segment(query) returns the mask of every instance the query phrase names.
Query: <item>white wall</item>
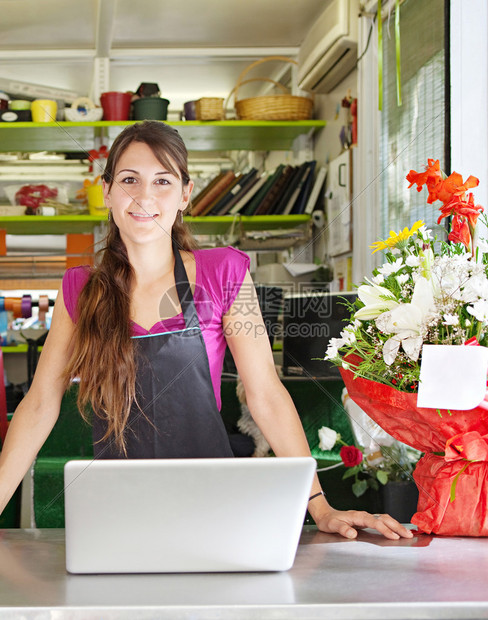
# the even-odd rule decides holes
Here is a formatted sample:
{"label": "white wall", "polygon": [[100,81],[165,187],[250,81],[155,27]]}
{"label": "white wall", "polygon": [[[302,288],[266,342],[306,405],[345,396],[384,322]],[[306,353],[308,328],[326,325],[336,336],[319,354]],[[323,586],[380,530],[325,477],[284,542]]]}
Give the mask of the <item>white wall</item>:
{"label": "white wall", "polygon": [[341,107],[341,101],[349,94],[353,97],[357,97],[357,70],[353,70],[336,88],[326,95],[317,95],[315,105],[315,117],[326,120],[327,124],[325,128],[321,131],[315,144],[315,155],[318,160],[324,163],[330,161],[339,155],[342,151],[339,135],[343,125],[347,123],[347,110]]}
{"label": "white wall", "polygon": [[[326,95],[316,95],[315,110],[315,116],[326,121],[327,125],[319,134],[315,143],[315,158],[319,164],[326,164],[336,158],[343,151],[340,139],[341,128],[348,123],[348,110],[341,107],[341,102],[346,96],[357,97],[357,71],[353,70],[336,88]],[[320,231],[314,227],[314,255],[322,260],[327,252],[326,244],[327,232],[326,228]]]}
{"label": "white wall", "polygon": [[466,177],[471,174],[479,178],[480,184],[474,191],[476,202],[488,209],[488,20],[488,0],[451,0],[451,30],[450,34],[451,46],[450,54],[451,70],[451,168]]}

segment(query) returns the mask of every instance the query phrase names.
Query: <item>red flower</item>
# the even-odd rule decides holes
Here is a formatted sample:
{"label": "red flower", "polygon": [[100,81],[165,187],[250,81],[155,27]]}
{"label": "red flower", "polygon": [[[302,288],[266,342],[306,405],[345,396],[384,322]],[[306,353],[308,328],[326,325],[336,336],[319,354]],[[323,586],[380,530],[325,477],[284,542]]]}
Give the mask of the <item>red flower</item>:
{"label": "red flower", "polygon": [[477,431],[468,431],[456,435],[452,437],[446,442],[445,455],[445,460],[448,462],[462,459],[463,460],[484,462],[488,461],[488,435],[482,435]]}
{"label": "red flower", "polygon": [[353,467],[359,465],[363,460],[363,454],[361,450],[354,446],[343,446],[340,451],[340,455],[343,462],[346,467]]}
{"label": "red flower", "polygon": [[421,191],[423,185],[426,185],[429,193],[427,203],[431,204],[437,200],[446,203],[450,201],[456,196],[463,196],[467,190],[477,186],[480,180],[473,176],[469,176],[467,180],[463,183],[462,177],[459,173],[454,172],[446,178],[440,169],[439,160],[428,159],[428,165],[425,171],[421,173],[411,170],[406,178],[410,183],[410,187],[415,184],[417,185],[417,191]]}
{"label": "red flower", "polygon": [[58,194],[58,190],[55,188],[51,188],[44,184],[32,185],[26,185],[22,187],[16,192],[15,197],[16,203],[21,206],[25,206],[29,208],[36,209],[44,202],[48,199],[55,198]]}
{"label": "red flower", "polygon": [[453,199],[453,197],[462,197],[468,189],[478,186],[480,180],[473,176],[469,176],[467,180],[463,183],[462,176],[454,171],[452,174],[431,190],[429,190],[429,198],[427,202],[431,203],[437,200],[447,203]]}
{"label": "red flower", "polygon": [[438,200],[444,204],[439,209],[441,213],[436,223],[440,224],[443,218],[453,216],[451,231],[448,236],[449,240],[455,243],[463,243],[469,251],[471,242],[474,237],[477,220],[483,209],[480,205],[475,205],[473,194],[469,193],[466,198],[466,193],[468,189],[475,187],[479,184],[479,179],[470,175],[463,184],[462,176],[455,171],[447,177],[442,173],[438,160],[428,159],[428,164],[425,171],[421,173],[411,170],[406,178],[410,183],[410,187],[417,184],[417,191],[421,191],[422,187],[426,184],[429,194],[426,202],[430,204]]}
{"label": "red flower", "polygon": [[89,161],[91,162],[97,159],[103,158],[107,158],[109,153],[108,149],[106,145],[102,145],[99,150],[93,149],[88,152],[89,157]]}
{"label": "red flower", "polygon": [[474,197],[472,193],[470,193],[467,200],[461,196],[453,196],[451,200],[440,207],[441,214],[438,219],[439,224],[443,218],[451,215],[460,216],[467,218],[469,225],[473,230],[475,226],[480,212],[484,210],[480,205],[474,205]]}
{"label": "red flower", "polygon": [[416,184],[417,186],[417,191],[421,191],[424,184],[428,186],[429,192],[440,184],[443,179],[443,174],[440,168],[439,160],[428,159],[428,165],[425,170],[426,171],[419,173],[411,169],[406,178],[410,183],[409,188]]}
{"label": "red flower", "polygon": [[448,236],[448,240],[454,243],[463,243],[469,251],[471,237],[468,222],[466,218],[456,215],[454,215],[451,226],[451,231]]}
{"label": "red flower", "polygon": [[88,152],[89,158],[88,158],[90,163],[89,172],[93,172],[93,162],[98,159],[104,159],[108,158],[109,151],[106,145],[102,145],[99,150],[93,149]]}

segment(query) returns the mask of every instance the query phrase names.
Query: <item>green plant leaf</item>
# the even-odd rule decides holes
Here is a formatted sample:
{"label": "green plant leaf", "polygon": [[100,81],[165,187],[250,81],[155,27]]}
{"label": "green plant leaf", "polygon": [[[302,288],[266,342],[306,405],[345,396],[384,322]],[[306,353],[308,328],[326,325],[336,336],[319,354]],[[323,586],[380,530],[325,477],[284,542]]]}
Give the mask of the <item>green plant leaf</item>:
{"label": "green plant leaf", "polygon": [[379,488],[378,482],[373,478],[369,478],[367,482],[368,482],[368,486],[374,490],[377,491]]}
{"label": "green plant leaf", "polygon": [[388,474],[384,471],[380,470],[376,472],[376,477],[379,482],[383,485],[386,485],[388,481]]}
{"label": "green plant leaf", "polygon": [[450,494],[450,502],[452,502],[455,500],[456,492],[456,488],[458,480],[461,474],[464,473],[467,468],[471,463],[476,461],[468,461],[464,467],[457,473],[451,485]]}
{"label": "green plant leaf", "polygon": [[358,497],[362,496],[366,491],[368,487],[367,481],[365,480],[358,480],[354,482],[352,486],[352,490],[355,496]]}
{"label": "green plant leaf", "polygon": [[360,467],[358,466],[353,466],[355,467],[347,468],[346,471],[343,476],[343,480],[356,475],[360,470]]}

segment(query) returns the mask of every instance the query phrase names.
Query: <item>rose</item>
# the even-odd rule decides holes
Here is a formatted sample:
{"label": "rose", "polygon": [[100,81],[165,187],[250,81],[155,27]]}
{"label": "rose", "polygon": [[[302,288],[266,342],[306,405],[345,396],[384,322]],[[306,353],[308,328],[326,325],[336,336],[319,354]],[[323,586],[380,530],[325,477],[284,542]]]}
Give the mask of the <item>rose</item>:
{"label": "rose", "polygon": [[323,425],[318,431],[319,439],[319,448],[322,450],[331,450],[337,442],[338,436],[337,432],[330,428]]}
{"label": "rose", "polygon": [[346,467],[354,467],[360,464],[363,460],[363,452],[355,446],[343,446],[340,451],[340,455],[343,462]]}

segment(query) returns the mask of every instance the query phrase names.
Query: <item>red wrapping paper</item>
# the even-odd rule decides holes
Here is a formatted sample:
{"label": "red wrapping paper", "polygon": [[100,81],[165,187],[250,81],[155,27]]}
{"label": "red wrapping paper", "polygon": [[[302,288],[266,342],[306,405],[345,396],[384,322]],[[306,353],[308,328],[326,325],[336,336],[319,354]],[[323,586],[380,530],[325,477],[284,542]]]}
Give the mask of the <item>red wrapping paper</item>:
{"label": "red wrapping paper", "polygon": [[[361,378],[354,378],[353,372],[341,368],[340,371],[350,397],[381,427],[398,440],[425,453],[416,466],[413,476],[419,491],[417,511],[410,520],[423,532],[445,535],[470,536],[488,536],[488,409],[480,406],[469,411],[441,410],[417,407],[417,393],[400,392],[389,386]],[[455,500],[450,502],[452,484],[455,483]],[[446,455],[433,454],[439,451]]]}

